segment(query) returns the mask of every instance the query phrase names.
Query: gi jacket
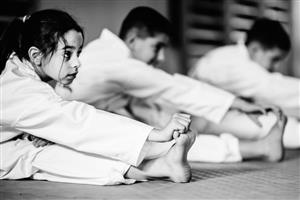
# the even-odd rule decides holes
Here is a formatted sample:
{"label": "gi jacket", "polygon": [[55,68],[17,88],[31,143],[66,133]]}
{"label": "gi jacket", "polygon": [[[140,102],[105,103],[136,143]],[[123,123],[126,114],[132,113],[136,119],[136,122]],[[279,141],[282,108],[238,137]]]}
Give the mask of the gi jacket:
{"label": "gi jacket", "polygon": [[143,156],[141,152],[148,135],[153,128],[145,124],[114,114],[99,110],[87,104],[75,101],[67,101],[58,96],[50,85],[41,81],[30,63],[25,61],[20,61],[17,56],[13,56],[7,61],[5,70],[2,73],[0,78],[1,84],[1,106],[0,117],[1,129],[0,138],[1,144],[24,132],[34,135],[64,146],[83,152],[105,156],[119,160],[135,166],[139,164]]}

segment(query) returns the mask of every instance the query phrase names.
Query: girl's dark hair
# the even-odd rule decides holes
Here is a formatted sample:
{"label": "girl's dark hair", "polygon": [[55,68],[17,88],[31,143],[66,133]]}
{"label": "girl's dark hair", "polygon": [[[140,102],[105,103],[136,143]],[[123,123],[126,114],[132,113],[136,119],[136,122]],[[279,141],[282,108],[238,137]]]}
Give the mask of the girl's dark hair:
{"label": "girl's dark hair", "polygon": [[10,24],[4,33],[1,39],[0,44],[0,63],[1,73],[4,68],[7,60],[11,54],[11,53],[15,52],[19,59],[25,59],[29,60],[28,51],[30,47],[35,46],[42,52],[44,56],[51,54],[53,54],[57,47],[59,40],[63,38],[64,34],[70,30],[74,30],[80,32],[84,36],[83,30],[71,16],[67,13],[63,11],[51,9],[43,10],[34,13],[29,17],[19,18],[15,18]]}
{"label": "girl's dark hair", "polygon": [[163,33],[169,36],[171,36],[172,28],[171,24],[168,20],[168,19],[155,10],[149,7],[140,6],[142,7],[137,7],[131,10],[125,18],[123,22],[122,23],[119,35],[119,37],[124,40],[129,30],[133,28],[138,28],[139,30],[144,32],[144,37],[151,36],[153,36],[158,33]]}

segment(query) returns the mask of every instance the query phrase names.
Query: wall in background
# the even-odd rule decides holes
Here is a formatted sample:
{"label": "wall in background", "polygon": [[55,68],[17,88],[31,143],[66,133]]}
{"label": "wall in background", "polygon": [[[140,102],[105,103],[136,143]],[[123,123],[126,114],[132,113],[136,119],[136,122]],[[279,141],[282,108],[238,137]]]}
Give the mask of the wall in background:
{"label": "wall in background", "polygon": [[36,9],[35,7],[36,5],[37,0],[1,0],[0,9],[0,37],[10,22],[16,17],[18,17],[26,15],[29,13],[30,13]]}
{"label": "wall in background", "polygon": [[148,6],[153,8],[157,10],[164,15],[167,16],[167,0],[62,0],[39,0],[36,7],[38,10],[43,9],[52,8],[56,8],[61,9],[69,13],[78,21],[80,25],[84,27],[86,39],[85,43],[86,43],[96,38],[100,35],[102,29],[107,28],[114,32],[114,33],[118,34],[120,26],[122,21],[130,10],[135,7],[140,6]]}
{"label": "wall in background", "polygon": [[292,3],[292,39],[292,46],[293,50],[292,55],[292,71],[291,73],[295,76],[300,78],[300,35],[300,1],[298,0],[293,0]]}
{"label": "wall in background", "polygon": [[[242,32],[251,24],[251,20],[265,9],[266,5],[270,4],[271,8],[266,12],[269,16],[281,19],[287,26],[291,25],[291,36],[293,48],[293,52],[283,65],[281,72],[295,76],[300,77],[300,0],[198,0],[183,0],[186,4],[193,2],[185,16],[189,21],[189,28],[186,29],[189,36],[188,44],[190,49],[189,56],[196,59],[212,48],[219,46],[240,37]],[[22,16],[33,11],[50,8],[56,8],[64,10],[68,12],[84,27],[86,36],[85,44],[90,41],[98,37],[103,28],[107,28],[116,33],[118,33],[122,20],[131,9],[137,6],[148,6],[154,8],[167,17],[168,17],[168,2],[175,3],[181,2],[174,0],[2,0],[0,10],[0,34],[11,20],[17,16]],[[228,12],[226,15],[226,9],[235,15],[232,26],[226,26],[224,14],[229,19]],[[170,72],[185,71],[182,66],[177,66],[167,67],[166,70]],[[291,7],[291,14],[289,19],[283,12],[289,3]],[[260,5],[258,10],[253,7]],[[236,30],[231,31],[232,27]],[[261,4],[265,2],[268,4]]]}
{"label": "wall in background", "polygon": [[[187,2],[185,22],[187,27],[184,31],[185,33],[187,49],[188,60],[191,66],[202,56],[209,51],[217,47],[233,43],[244,40],[246,31],[250,28],[256,18],[261,17],[266,17],[271,19],[280,21],[288,32],[290,34],[292,25],[291,20],[292,17],[291,12],[292,3],[296,2],[300,2],[299,0],[213,0],[215,1],[207,0],[181,0]],[[282,73],[291,75],[294,74],[290,55],[282,63],[278,71]]]}

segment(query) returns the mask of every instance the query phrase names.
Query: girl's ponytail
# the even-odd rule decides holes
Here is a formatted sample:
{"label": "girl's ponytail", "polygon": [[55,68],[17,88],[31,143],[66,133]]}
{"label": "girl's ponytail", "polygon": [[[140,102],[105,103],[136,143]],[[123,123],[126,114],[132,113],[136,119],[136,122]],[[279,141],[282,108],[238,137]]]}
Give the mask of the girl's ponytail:
{"label": "girl's ponytail", "polygon": [[0,42],[0,66],[1,74],[3,70],[4,70],[6,62],[13,51],[14,52],[18,52],[20,47],[20,41],[22,33],[23,28],[25,23],[24,23],[22,19],[18,18],[15,18],[9,25],[2,36]]}
{"label": "girl's ponytail", "polygon": [[0,41],[0,68],[2,72],[5,67],[6,62],[14,51],[20,60],[24,59],[30,61],[28,50],[33,46],[39,49],[43,55],[45,57],[52,54],[56,49],[60,39],[64,39],[64,34],[70,30],[74,30],[80,32],[84,36],[82,28],[78,24],[67,12],[51,9],[44,10],[38,11],[22,18],[17,18],[12,21],[6,30],[2,37]]}

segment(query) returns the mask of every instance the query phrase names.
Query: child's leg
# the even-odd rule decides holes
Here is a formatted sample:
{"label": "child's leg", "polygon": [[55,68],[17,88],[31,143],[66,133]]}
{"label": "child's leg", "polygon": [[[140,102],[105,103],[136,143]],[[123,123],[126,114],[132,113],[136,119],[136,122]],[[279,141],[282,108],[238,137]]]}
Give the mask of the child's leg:
{"label": "child's leg", "polygon": [[145,154],[144,159],[145,160],[149,160],[161,157],[168,153],[168,152],[172,147],[175,143],[175,140],[171,140],[173,141],[165,142],[151,142],[147,141],[144,146],[148,146],[144,148],[148,150]]}
{"label": "child's leg", "polygon": [[82,184],[108,185],[125,184],[130,184],[135,182],[135,180],[125,179],[124,175],[128,169],[129,169],[130,165],[117,160],[110,159],[106,157],[79,152],[62,146],[55,145],[48,146],[36,156],[32,163],[33,167],[38,170],[32,177],[37,180],[45,180],[57,182],[77,183]]}
{"label": "child's leg", "polygon": [[17,140],[13,140],[5,142],[0,144],[1,159],[0,168],[0,179],[20,179],[29,177],[37,171],[37,169],[32,166],[32,162],[37,154],[44,149],[42,147],[38,148],[35,147],[30,141],[21,139],[15,139]]}
{"label": "child's leg", "polygon": [[288,120],[285,130],[283,138],[284,147],[294,149],[300,148],[300,121],[295,118],[289,117]]}
{"label": "child's leg", "polygon": [[[52,145],[47,147],[37,155],[32,164],[39,171],[33,175],[33,179],[61,182],[102,185],[129,184],[133,183],[137,180],[139,181],[152,179],[165,178],[169,178],[173,181],[178,182],[187,182],[190,178],[191,175],[190,168],[186,160],[187,153],[194,140],[194,136],[190,133],[181,135],[172,147],[169,142],[165,148],[171,148],[164,156],[149,160],[144,161],[137,167],[131,166],[120,161],[99,156],[91,155],[76,151],[57,145]],[[150,153],[149,156],[159,156],[159,150],[157,154]],[[164,148],[161,152],[165,152]]]}
{"label": "child's leg", "polygon": [[155,179],[168,178],[175,182],[188,182],[191,178],[191,170],[189,165],[187,161],[187,155],[190,148],[193,144],[196,136],[192,133],[183,134],[177,139],[173,147],[169,150],[167,154],[162,157],[150,160],[145,160],[140,166],[136,167],[130,167],[124,177],[137,180],[144,180]]}
{"label": "child's leg", "polygon": [[220,136],[210,135],[198,134],[195,142],[190,151],[188,155],[188,161],[211,162],[215,162],[219,163],[224,162],[238,162],[244,159],[264,159],[268,161],[278,161],[281,159],[283,151],[282,142],[282,135],[284,128],[284,119],[282,119],[273,126],[270,132],[266,137],[256,140],[241,140],[239,141],[236,137],[229,134],[221,134]]}
{"label": "child's leg", "polygon": [[214,123],[199,117],[194,117],[192,121],[192,126],[197,132],[211,134],[219,135],[225,132],[236,136],[241,139],[255,139],[263,137],[267,135],[272,127],[276,121],[276,115],[271,112],[268,113],[268,115],[259,117],[259,121],[260,121],[263,127],[259,127],[247,114],[237,111],[233,110],[227,113],[219,124]]}
{"label": "child's leg", "polygon": [[196,140],[190,151],[189,150],[188,159],[189,161],[217,163],[232,162],[238,162],[242,161],[242,158],[239,147],[239,141],[236,137],[229,134],[222,134],[219,136],[203,134],[198,134],[196,138]]}
{"label": "child's leg", "polygon": [[271,162],[276,162],[282,160],[284,155],[283,140],[283,132],[285,128],[287,120],[284,116],[281,116],[271,129],[269,134],[265,137],[257,140],[255,141],[241,141],[239,147],[240,147],[240,151],[243,158],[244,159],[260,159]]}

